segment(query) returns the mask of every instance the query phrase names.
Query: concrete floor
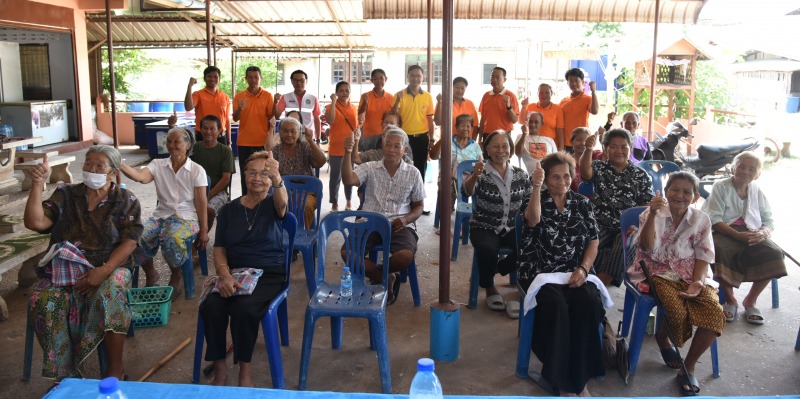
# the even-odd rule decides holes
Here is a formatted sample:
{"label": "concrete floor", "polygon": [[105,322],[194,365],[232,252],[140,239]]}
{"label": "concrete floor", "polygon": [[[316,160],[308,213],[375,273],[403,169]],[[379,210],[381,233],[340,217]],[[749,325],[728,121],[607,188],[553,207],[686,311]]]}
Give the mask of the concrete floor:
{"label": "concrete floor", "polygon": [[[723,396],[796,394],[800,392],[800,353],[793,350],[800,320],[797,309],[800,304],[800,269],[789,262],[789,276],[780,280],[780,308],[771,309],[769,287],[758,301],[767,321],[763,326],[751,325],[740,319],[728,325],[719,341],[721,378],[712,378],[710,355],[705,355],[696,369],[703,395]],[[461,305],[460,357],[451,363],[438,362],[436,371],[447,395],[499,395],[544,396],[545,392],[531,381],[516,378],[517,323],[500,312],[488,310],[481,292],[478,309],[472,310]],[[438,236],[433,233],[433,216],[422,216],[418,222],[420,248],[416,258],[423,306],[415,309],[407,286],[403,287],[398,301],[387,312],[393,393],[408,393],[417,358],[430,356],[430,304],[438,299]],[[324,319],[317,324],[308,381],[309,390],[356,392],[381,392],[376,354],[369,350],[365,320],[345,320],[345,340],[341,350],[331,350],[329,323]],[[0,324],[0,352],[6,360],[0,371],[0,398],[40,398],[53,383],[40,377],[41,349],[35,344],[31,382],[21,383],[27,289],[17,287],[17,269],[4,273],[0,293],[9,305],[11,318]],[[189,336],[194,339],[197,314],[197,301],[182,298],[173,303],[168,326],[137,330],[135,337],[126,340],[125,351],[127,374],[136,380]],[[653,338],[649,336],[645,340],[637,374],[626,387],[614,371],[609,369],[605,380],[590,381],[589,389],[594,396],[675,396],[679,394],[672,370],[664,367]],[[800,212],[793,211],[797,190],[781,186],[800,170],[800,161],[790,158],[765,170],[760,181],[769,195],[778,223],[774,238],[788,250],[800,254],[791,244],[799,234]],[[290,347],[281,347],[287,388],[296,390],[307,292],[301,260],[293,264],[289,299]],[[194,342],[150,378],[151,382],[190,383]],[[466,303],[472,255],[472,245],[460,247],[458,261],[451,263],[451,297],[455,302]],[[272,387],[261,337],[253,360],[257,387]],[[154,187],[125,181],[141,200],[143,217],[151,215],[156,202]],[[26,194],[9,190],[9,203],[2,206],[2,214],[22,214]],[[606,311],[613,327],[620,320],[624,291],[614,287],[611,292],[616,305]],[[128,164],[146,163],[146,151],[122,150]],[[506,299],[517,295],[505,277],[496,279]],[[427,183],[426,209],[434,209],[436,190],[435,184]],[[98,377],[96,356],[89,359],[88,377]],[[168,274],[161,256],[156,260],[165,285]],[[231,386],[236,383],[237,368],[229,362]],[[76,177],[80,176],[80,162],[75,162],[71,169]],[[240,194],[237,174],[233,186],[234,198]],[[201,288],[204,277],[196,270],[196,285]],[[533,356],[530,369],[537,370],[542,366]],[[323,216],[331,209],[326,199],[323,209]],[[327,173],[324,169],[321,178],[327,187]]]}

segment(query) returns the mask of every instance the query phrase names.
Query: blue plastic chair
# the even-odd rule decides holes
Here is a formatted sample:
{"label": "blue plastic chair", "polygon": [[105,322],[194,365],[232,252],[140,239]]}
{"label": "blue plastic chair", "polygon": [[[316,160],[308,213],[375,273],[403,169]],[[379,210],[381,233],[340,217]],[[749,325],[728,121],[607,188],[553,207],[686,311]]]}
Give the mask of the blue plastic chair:
{"label": "blue plastic chair", "polygon": [[[656,306],[655,299],[650,295],[640,293],[630,280],[627,271],[627,265],[625,265],[624,282],[626,290],[624,303],[622,333],[625,337],[630,336],[629,353],[630,374],[636,374],[638,362],[649,316],[652,308]],[[626,233],[630,226],[639,226],[639,216],[647,207],[641,206],[631,208],[623,211],[620,218],[623,255],[624,260],[628,260],[628,238]],[[717,339],[711,346],[712,367],[714,379],[720,377],[717,346]]]}
{"label": "blue plastic chair", "polygon": [[[291,212],[287,212],[282,222],[285,238],[288,244],[284,245],[286,276],[281,292],[271,300],[266,315],[261,319],[261,323],[270,370],[271,377],[274,389],[284,389],[285,383],[280,348],[277,334],[280,333],[280,344],[288,347],[289,343],[288,326],[288,314],[287,297],[289,289],[289,279],[291,268],[294,240],[298,224],[297,220]],[[192,378],[192,383],[198,383],[199,381],[204,343],[204,323],[201,315],[198,311],[198,317]]]}
{"label": "blue plastic chair", "polygon": [[[308,372],[314,332],[317,319],[321,317],[331,317],[332,348],[337,349],[341,347],[343,317],[356,317],[369,319],[370,348],[377,351],[383,393],[388,394],[392,392],[385,316],[387,300],[388,268],[383,268],[383,285],[365,285],[365,260],[367,239],[373,233],[378,233],[383,243],[389,243],[391,239],[391,225],[388,219],[380,214],[362,211],[346,211],[329,214],[321,221],[318,232],[319,254],[317,258],[316,282],[317,287],[306,309],[298,389],[306,390]],[[341,232],[344,237],[345,265],[351,268],[353,282],[352,296],[348,298],[339,297],[340,287],[337,274],[337,284],[325,283],[326,248],[329,237],[335,231]],[[389,264],[389,251],[383,251],[383,265]]]}
{"label": "blue plastic chair", "polygon": [[[779,292],[778,279],[774,277],[771,281],[772,301],[772,308],[779,308],[780,303],[779,296]],[[714,181],[704,180],[700,181],[699,188],[699,193],[706,201],[712,192],[707,188],[713,186]],[[725,304],[727,301],[723,291],[720,289],[718,294],[721,304]],[[800,335],[797,337],[800,338]]]}
{"label": "blue plastic chair", "polygon": [[[475,164],[478,160],[468,160],[459,163],[457,170],[457,189],[459,194],[456,203],[456,213],[452,241],[452,245],[451,260],[456,262],[460,240],[462,245],[468,244],[470,230],[469,223],[473,210],[473,205],[469,202],[471,198],[461,195],[461,188],[463,184],[463,177],[465,173],[472,173]],[[464,235],[461,234],[463,225]]]}
{"label": "blue plastic chair", "polygon": [[[300,251],[302,255],[308,291],[310,298],[316,288],[315,275],[315,257],[318,250],[317,243],[317,230],[320,220],[323,196],[323,184],[318,178],[310,176],[289,175],[283,177],[288,195],[288,209],[300,220],[295,239],[294,247]],[[314,194],[317,198],[317,210],[310,229],[305,228],[305,212],[306,200],[309,194]]]}
{"label": "blue plastic chair", "polygon": [[[186,238],[185,244],[187,249],[187,258],[182,267],[185,295],[186,299],[193,299],[195,296],[195,290],[192,254],[191,249],[197,235]],[[199,258],[202,275],[207,276],[208,274],[207,255],[206,248],[198,249],[198,258]],[[210,193],[211,178],[207,176],[206,196]],[[136,277],[138,282],[138,271]]]}
{"label": "blue plastic chair", "polygon": [[[412,261],[407,269],[400,272],[400,279],[401,283],[409,282],[413,301],[415,307],[421,307],[421,300],[418,281],[415,258]],[[372,261],[377,263],[377,253],[383,251],[383,245],[381,244],[375,246],[370,254],[370,258]]]}
{"label": "blue plastic chair", "polygon": [[584,181],[578,184],[578,193],[590,199],[593,195],[593,182],[591,181]]}
{"label": "blue plastic chair", "polygon": [[653,192],[659,191],[663,194],[663,188],[664,180],[670,173],[679,172],[681,168],[673,162],[667,161],[659,161],[647,160],[639,163],[639,167],[641,168],[650,175],[652,182]]}

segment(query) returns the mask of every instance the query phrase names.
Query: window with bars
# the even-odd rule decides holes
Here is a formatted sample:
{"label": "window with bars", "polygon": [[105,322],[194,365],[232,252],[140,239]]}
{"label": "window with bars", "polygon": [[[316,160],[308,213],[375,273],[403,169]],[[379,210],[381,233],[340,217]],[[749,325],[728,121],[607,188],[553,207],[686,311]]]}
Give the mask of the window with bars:
{"label": "window with bars", "polygon": [[48,44],[20,44],[19,48],[20,54],[20,65],[22,80],[23,97],[25,101],[48,100],[52,100],[52,95],[50,73],[49,50]]}
{"label": "window with bars", "polygon": [[[406,55],[405,60],[405,71],[408,71],[408,68],[413,65],[418,65],[422,67],[423,71],[423,75],[427,78],[427,55]],[[442,59],[441,55],[433,55],[432,60],[433,74],[432,72],[432,84],[442,84]]]}
{"label": "window with bars", "polygon": [[332,83],[336,84],[342,80],[346,80],[352,84],[362,84],[370,82],[370,75],[372,68],[372,60],[371,56],[363,59],[353,59],[352,61],[349,76],[346,72],[348,61],[347,59],[334,59],[332,62]]}

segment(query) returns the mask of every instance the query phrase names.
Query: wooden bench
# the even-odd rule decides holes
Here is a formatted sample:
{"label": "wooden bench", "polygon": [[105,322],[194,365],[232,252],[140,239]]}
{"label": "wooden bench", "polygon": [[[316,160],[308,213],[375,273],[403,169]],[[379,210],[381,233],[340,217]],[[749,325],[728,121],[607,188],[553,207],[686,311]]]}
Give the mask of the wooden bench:
{"label": "wooden bench", "polygon": [[[56,183],[60,181],[67,183],[72,183],[73,179],[71,174],[68,168],[70,163],[76,160],[76,157],[71,155],[66,155],[51,157],[48,154],[48,162],[51,170],[50,171],[49,183]],[[15,170],[22,170],[25,175],[21,189],[24,191],[30,190],[32,186],[32,181],[30,175],[31,170],[42,162],[41,158],[36,160],[17,164],[14,167]]]}
{"label": "wooden bench", "polygon": [[46,150],[16,150],[16,158],[29,158],[40,159],[46,156],[51,158],[56,157],[59,155],[58,151]]}
{"label": "wooden bench", "polygon": [[[27,233],[12,237],[0,242],[0,281],[2,281],[2,274],[9,270],[14,268],[20,264],[24,264],[19,273],[19,278],[20,286],[29,286],[35,279],[28,275],[43,254],[47,251],[50,237],[49,234]],[[8,318],[8,309],[4,300],[0,296],[0,321],[4,320]]]}

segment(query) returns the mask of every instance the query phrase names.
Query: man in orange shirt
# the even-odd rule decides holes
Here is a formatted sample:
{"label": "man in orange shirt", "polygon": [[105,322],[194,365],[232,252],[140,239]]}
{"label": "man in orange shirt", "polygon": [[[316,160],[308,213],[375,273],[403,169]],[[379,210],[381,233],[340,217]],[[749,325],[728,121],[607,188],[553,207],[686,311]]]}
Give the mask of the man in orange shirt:
{"label": "man in orange shirt", "polygon": [[522,111],[519,116],[519,121],[524,127],[527,122],[524,118],[530,118],[530,113],[537,112],[541,114],[543,119],[543,124],[540,128],[538,135],[551,138],[556,143],[558,151],[564,151],[565,141],[564,116],[563,111],[559,105],[551,102],[551,98],[553,93],[552,88],[549,84],[543,83],[538,86],[538,103],[528,104],[529,99],[527,97],[522,101],[521,106]]}
{"label": "man in orange shirt", "polygon": [[[249,66],[246,70],[246,80],[248,88],[236,94],[233,103],[234,110],[232,116],[233,120],[239,122],[239,127],[237,141],[240,171],[244,171],[247,160],[251,154],[264,150],[271,150],[274,144],[273,139],[273,130],[275,119],[273,115],[273,95],[259,86],[262,78],[260,68],[256,66]],[[242,195],[247,193],[245,174],[240,172]]]}
{"label": "man in orange shirt", "polygon": [[599,111],[599,105],[596,93],[596,83],[592,81],[589,85],[591,92],[591,96],[584,92],[584,74],[582,70],[578,68],[573,68],[566,72],[565,76],[572,94],[568,97],[561,100],[560,105],[564,113],[564,131],[571,134],[574,129],[578,127],[588,127],[589,113],[596,115]]}
{"label": "man in orange shirt", "polygon": [[220,90],[218,90],[218,86],[221,74],[220,69],[214,66],[208,66],[203,72],[204,79],[206,86],[201,90],[192,92],[192,88],[198,81],[193,77],[190,78],[185,97],[184,104],[186,111],[195,110],[195,127],[199,142],[202,138],[199,132],[200,126],[200,120],[207,115],[213,115],[220,119],[224,130],[220,135],[219,141],[224,143],[230,147],[230,138],[231,125],[229,117],[231,113],[231,104],[229,96]]}
{"label": "man in orange shirt", "polygon": [[373,90],[362,94],[360,100],[358,107],[358,118],[363,127],[363,131],[362,138],[367,138],[379,135],[383,132],[382,121],[384,113],[391,110],[394,102],[394,96],[390,93],[386,92],[384,88],[387,78],[385,71],[381,69],[373,69],[370,80],[374,86]]}
{"label": "man in orange shirt", "polygon": [[[506,80],[506,69],[499,67],[495,67],[492,71],[490,82],[493,89],[485,93],[480,103],[479,110],[481,114],[480,122],[478,130],[484,136],[497,130],[502,130],[510,134],[513,129],[514,124],[518,119],[517,113],[519,109],[518,101],[515,94],[504,88],[504,84]],[[483,136],[479,140],[483,142]]]}
{"label": "man in orange shirt", "polygon": [[[470,134],[471,138],[476,139],[479,120],[475,106],[471,100],[464,98],[464,96],[468,83],[466,79],[462,77],[456,77],[453,81],[453,111],[452,134],[457,135],[456,122],[456,118],[460,115],[467,114],[473,117],[473,128]],[[437,103],[434,116],[434,122],[440,126],[442,125],[441,116],[441,109],[440,104],[442,100],[442,93],[437,96]]]}

